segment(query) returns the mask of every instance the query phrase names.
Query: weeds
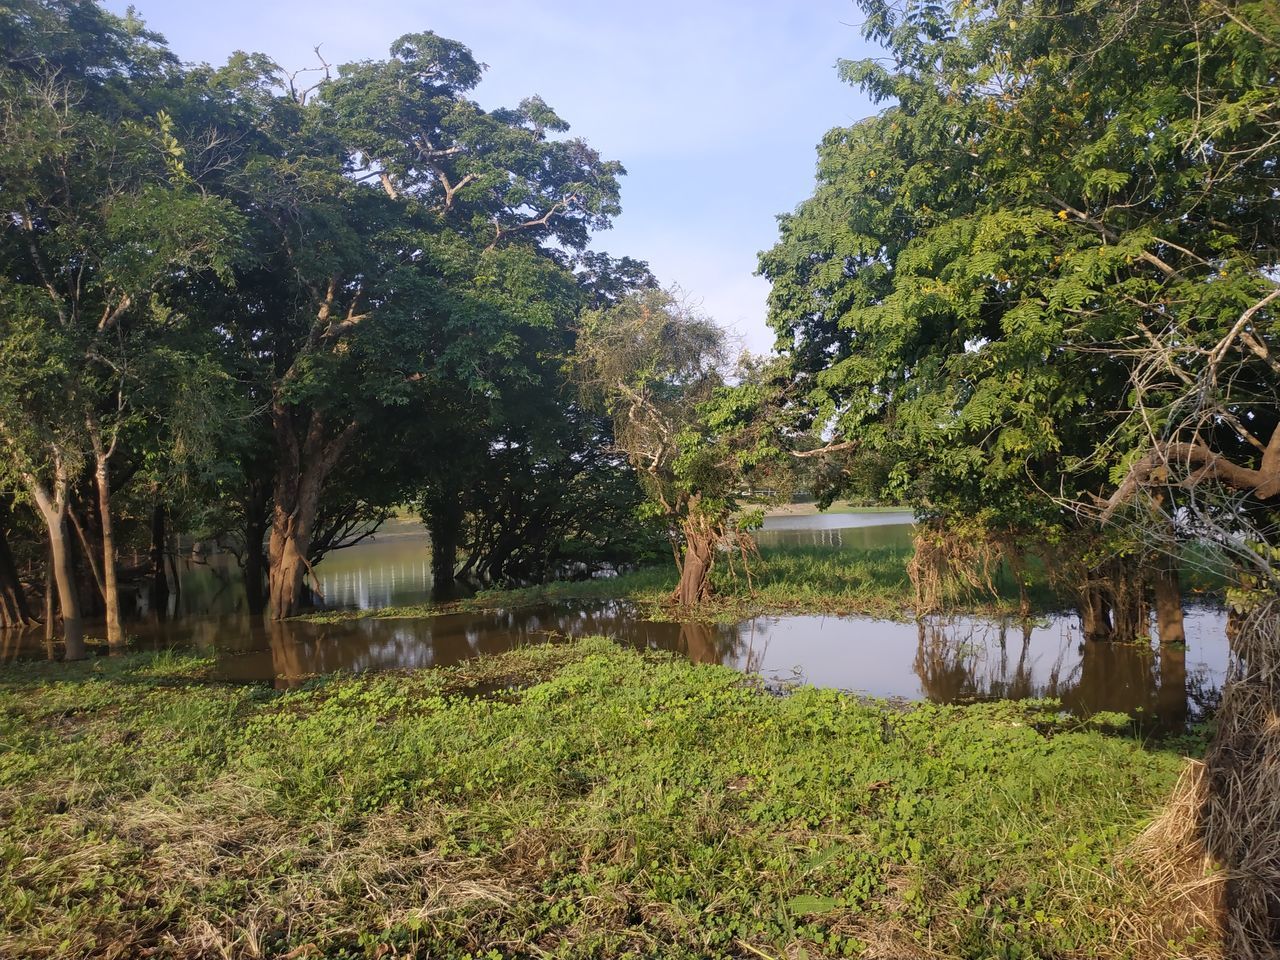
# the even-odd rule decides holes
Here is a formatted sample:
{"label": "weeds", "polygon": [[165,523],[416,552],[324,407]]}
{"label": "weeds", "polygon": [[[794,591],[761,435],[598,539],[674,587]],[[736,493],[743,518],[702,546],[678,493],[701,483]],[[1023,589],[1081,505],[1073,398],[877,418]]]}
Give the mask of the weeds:
{"label": "weeds", "polygon": [[[138,655],[102,663],[12,667],[0,673],[0,955],[34,958],[167,956],[455,957],[938,957],[1160,956],[1213,948],[1204,925],[1184,925],[1163,955],[1131,935],[1138,920],[1169,903],[1140,873],[1117,866],[1178,779],[1181,757],[1062,720],[1049,703],[887,709],[806,687],[783,699],[766,695],[733,670],[626,652],[600,639],[522,650],[455,669],[321,679],[293,692],[203,683],[201,661]],[[501,698],[475,694],[505,684]]]}

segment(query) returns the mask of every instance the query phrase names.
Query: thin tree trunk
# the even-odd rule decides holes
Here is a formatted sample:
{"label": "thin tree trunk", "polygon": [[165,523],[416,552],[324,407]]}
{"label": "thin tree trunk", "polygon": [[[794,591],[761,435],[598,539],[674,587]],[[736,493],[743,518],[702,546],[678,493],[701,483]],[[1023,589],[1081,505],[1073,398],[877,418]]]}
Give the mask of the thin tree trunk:
{"label": "thin tree trunk", "polygon": [[52,644],[55,633],[55,595],[56,587],[54,577],[54,563],[51,547],[47,552],[46,560],[44,606],[45,639],[47,644]]}
{"label": "thin tree trunk", "polygon": [[[69,481],[65,457],[55,449],[55,469],[52,486],[47,486],[32,472],[22,471],[24,483],[47,530],[50,552],[49,563],[53,580],[57,587],[65,645],[64,657],[69,660],[83,659],[86,655],[81,612],[66,532]],[[50,613],[47,621],[52,624],[52,603],[46,603]]]}
{"label": "thin tree trunk", "polygon": [[[82,585],[88,588],[85,592],[99,599],[105,598],[106,587],[95,554],[101,554],[101,541],[99,540],[96,551],[85,529],[86,524],[81,522],[74,509],[70,507],[67,512],[67,520],[76,533],[85,561],[84,567],[89,577]],[[92,603],[89,598],[82,596],[82,606]],[[76,564],[72,561],[73,570]]]}
{"label": "thin tree trunk", "polygon": [[85,659],[87,653],[84,642],[83,625],[68,542],[66,537],[65,506],[61,510],[47,511],[40,509],[48,530],[54,580],[57,586],[65,649],[65,660]]}
{"label": "thin tree trunk", "polygon": [[109,454],[99,451],[96,459],[95,476],[98,494],[99,518],[102,530],[103,572],[103,594],[108,645],[114,649],[123,648],[125,640],[120,608],[116,555],[110,497]]}
{"label": "thin tree trunk", "polygon": [[1082,588],[1079,604],[1082,633],[1087,640],[1109,639],[1114,633],[1103,591],[1094,584]]}
{"label": "thin tree trunk", "polygon": [[1175,555],[1161,556],[1160,565],[1155,574],[1153,586],[1159,641],[1162,645],[1185,643],[1184,613],[1181,594],[1180,579]]}

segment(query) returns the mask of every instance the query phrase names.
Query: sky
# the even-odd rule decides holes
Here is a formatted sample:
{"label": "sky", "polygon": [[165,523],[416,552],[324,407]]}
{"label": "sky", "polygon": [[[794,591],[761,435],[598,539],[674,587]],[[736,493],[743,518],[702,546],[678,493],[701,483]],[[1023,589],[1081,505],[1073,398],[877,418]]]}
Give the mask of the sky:
{"label": "sky", "polygon": [[[473,96],[485,108],[511,106],[536,93],[605,157],[623,162],[622,212],[612,230],[595,235],[593,248],[647,260],[663,285],[675,285],[751,350],[765,353],[773,342],[766,323],[767,281],[755,275],[758,253],[776,241],[776,215],[794,209],[813,189],[817,143],[830,127],[848,125],[875,112],[867,98],[837,77],[837,60],[874,54],[859,32],[860,12],[852,0],[643,0],[626,3],[601,0],[131,0],[150,27],[163,33],[183,61],[219,64],[234,50],[265,52],[287,69],[314,65],[316,44],[331,64],[386,57],[391,42],[404,33],[428,30],[465,43],[488,69]],[[106,7],[123,14],[130,0],[107,0]]]}

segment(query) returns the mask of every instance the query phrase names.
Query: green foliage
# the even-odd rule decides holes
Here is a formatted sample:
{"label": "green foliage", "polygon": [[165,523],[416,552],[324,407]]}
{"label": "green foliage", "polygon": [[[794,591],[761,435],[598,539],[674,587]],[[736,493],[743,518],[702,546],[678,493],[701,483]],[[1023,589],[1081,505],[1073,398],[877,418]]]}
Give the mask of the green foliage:
{"label": "green foliage", "polygon": [[35,56],[16,57],[0,70],[5,105],[0,115],[0,180],[4,185],[4,222],[0,253],[5,266],[0,288],[0,428],[8,453],[4,460],[31,494],[34,485],[53,488],[59,462],[75,462],[90,450],[85,421],[94,420],[108,437],[136,428],[149,417],[168,415],[169,398],[147,381],[160,356],[184,350],[191,318],[172,310],[174,291],[185,274],[205,270],[228,279],[243,221],[226,202],[197,189],[183,168],[168,114],[147,115],[149,86],[164,79],[152,70],[171,67],[163,56],[155,63],[151,35],[134,35],[128,23],[75,3],[60,9],[34,4],[15,41],[38,49],[51,38],[40,36],[65,14],[79,30],[96,17],[103,61],[56,73],[41,51],[39,70],[29,67]]}
{"label": "green foliage", "polygon": [[[1154,350],[1176,351],[1184,381],[1247,309],[1275,287],[1277,202],[1271,167],[1276,116],[1277,21],[1257,4],[1218,4],[1173,8],[1155,3],[1100,0],[1068,9],[1022,0],[897,7],[867,0],[865,34],[888,49],[892,58],[842,64],[844,77],[887,106],[878,116],[828,133],[819,148],[818,189],[793,213],[780,218],[781,241],[761,257],[761,270],[772,282],[771,321],[798,376],[800,402],[817,420],[893,466],[881,494],[935,517],[974,516],[994,534],[1078,539],[1079,522],[1063,505],[1106,497],[1140,451],[1170,428],[1168,402],[1187,388],[1171,371],[1152,378],[1142,398],[1130,390]],[[1233,415],[1266,442],[1277,416],[1262,359],[1246,353],[1232,402],[1204,420],[1222,452],[1255,463],[1259,453],[1227,424]],[[1274,324],[1274,313],[1264,310],[1254,321],[1259,332]],[[1129,416],[1138,401],[1147,413]]]}
{"label": "green foliage", "polygon": [[649,499],[652,514],[665,520],[682,577],[674,597],[682,604],[699,603],[708,598],[708,578],[719,546],[741,540],[749,514],[738,514],[744,496],[755,483],[758,498],[784,499],[790,474],[775,468],[784,454],[767,418],[761,415],[774,392],[767,378],[777,369],[744,358],[731,385],[726,378],[726,345],[723,331],[669,292],[648,288],[582,315],[572,368],[585,401],[603,409],[612,418],[618,445],[626,454]]}
{"label": "green foliage", "polygon": [[[568,646],[544,646],[446,671],[322,680],[293,692],[199,684],[200,663],[140,656],[89,664],[7,668],[0,676],[0,855],[1,949],[22,956],[94,956],[163,939],[175,958],[257,945],[279,954],[313,943],[325,957],[375,957],[391,948],[409,956],[646,956],[737,957],[752,951],[773,955],[858,956],[872,943],[902,954],[923,937],[955,956],[1128,955],[1123,932],[1153,894],[1137,874],[1119,872],[1120,853],[1165,796],[1180,768],[1177,755],[1073,726],[1046,705],[921,706],[902,713],[811,688],[782,699],[760,692],[734,671],[628,653],[599,638]],[[489,698],[473,691],[524,677],[537,685]]]}

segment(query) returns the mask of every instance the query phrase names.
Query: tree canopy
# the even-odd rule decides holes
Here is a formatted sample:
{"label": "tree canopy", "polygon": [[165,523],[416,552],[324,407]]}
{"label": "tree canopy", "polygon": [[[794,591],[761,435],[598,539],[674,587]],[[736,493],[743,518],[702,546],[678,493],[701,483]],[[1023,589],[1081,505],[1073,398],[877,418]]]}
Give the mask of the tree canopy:
{"label": "tree canopy", "polygon": [[[1277,204],[1274,169],[1276,22],[1258,6],[1214,3],[1184,8],[1145,2],[1096,2],[1070,7],[999,0],[995,2],[897,6],[868,2],[865,33],[888,49],[889,59],[843,63],[843,75],[887,107],[868,120],[829,132],[819,149],[818,188],[794,213],[780,217],[780,242],[761,257],[761,271],[773,282],[769,313],[783,353],[791,359],[805,405],[822,424],[893,464],[883,493],[945,523],[961,519],[990,539],[1063,544],[1095,569],[1100,556],[1134,549],[1119,531],[1098,545],[1095,518],[1079,511],[1103,501],[1164,428],[1165,403],[1148,394],[1139,408],[1134,379],[1150,348],[1198,346],[1197,364],[1249,310],[1256,327],[1267,317],[1275,284]],[[1275,429],[1275,408],[1261,387],[1251,408],[1243,390],[1216,411],[1213,432],[1219,453],[1255,463]],[[1256,356],[1247,377],[1263,376],[1265,357]]]}

